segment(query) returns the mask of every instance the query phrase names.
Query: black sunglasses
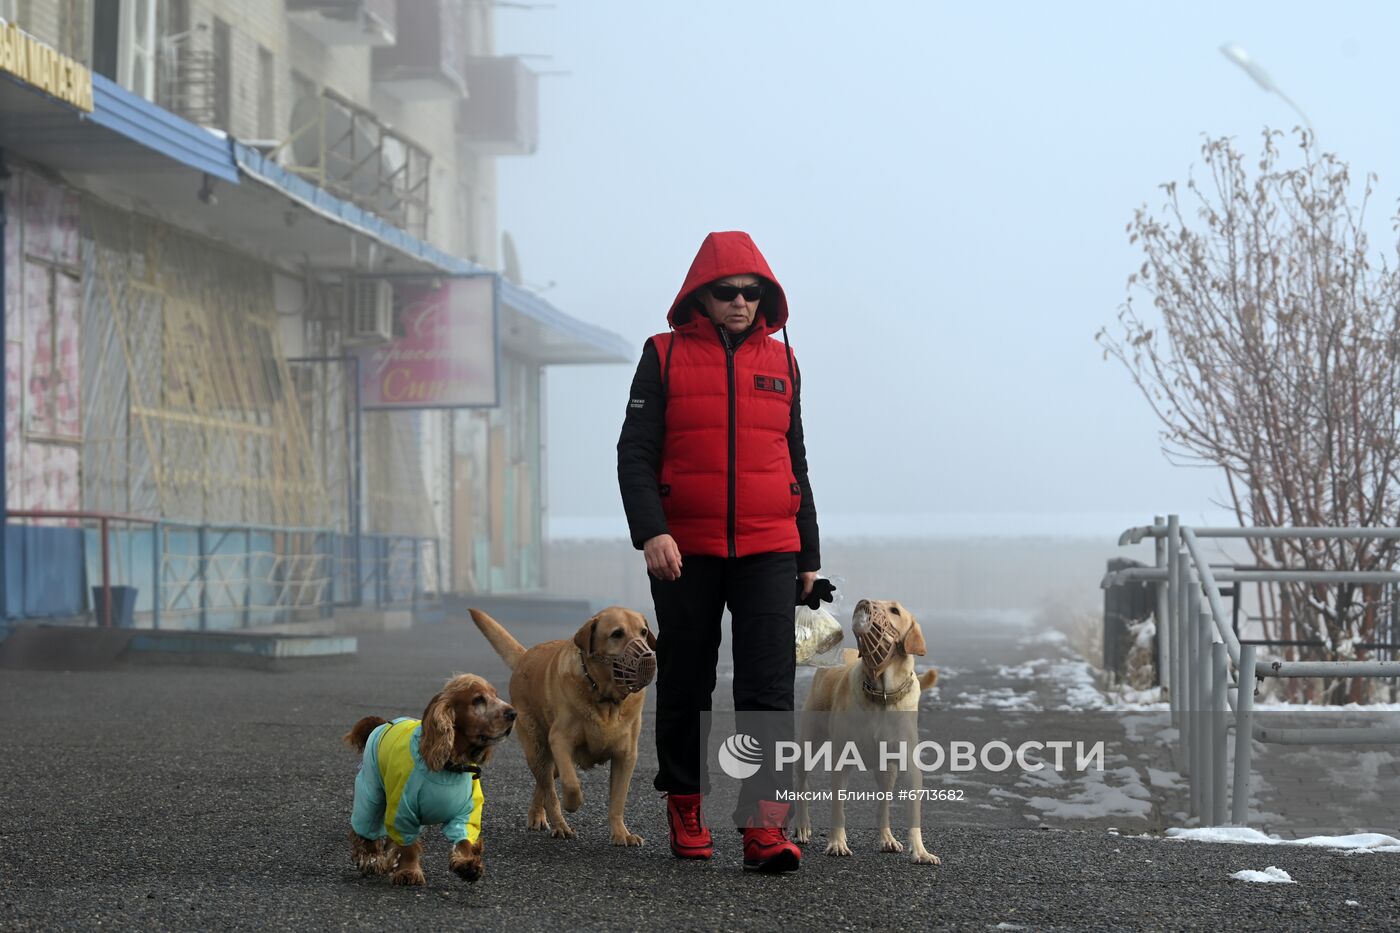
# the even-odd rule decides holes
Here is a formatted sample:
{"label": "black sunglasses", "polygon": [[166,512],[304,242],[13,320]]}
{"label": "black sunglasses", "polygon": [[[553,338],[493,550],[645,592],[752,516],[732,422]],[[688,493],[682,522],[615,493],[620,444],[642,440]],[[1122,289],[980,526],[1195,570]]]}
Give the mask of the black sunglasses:
{"label": "black sunglasses", "polygon": [[730,284],[721,283],[708,286],[709,293],[716,301],[727,302],[733,301],[740,293],[747,302],[756,302],[761,298],[764,292],[764,287],[762,283],[757,283],[741,286]]}

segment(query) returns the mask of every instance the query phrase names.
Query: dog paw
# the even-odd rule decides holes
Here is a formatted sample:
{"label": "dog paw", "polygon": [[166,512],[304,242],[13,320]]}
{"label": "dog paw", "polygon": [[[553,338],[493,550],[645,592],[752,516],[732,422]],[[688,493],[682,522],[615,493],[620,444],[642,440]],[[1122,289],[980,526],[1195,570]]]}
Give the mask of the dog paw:
{"label": "dog paw", "polygon": [[800,845],[805,845],[811,842],[812,836],[812,832],[810,827],[799,827],[794,832],[793,838],[796,843]]}
{"label": "dog paw", "polygon": [[915,864],[937,865],[941,864],[941,860],[938,856],[923,850],[913,852],[911,859]]}
{"label": "dog paw", "polygon": [[844,839],[838,839],[829,843],[824,853],[829,856],[852,856],[852,851]]}
{"label": "dog paw", "polygon": [[880,850],[885,853],[902,853],[904,850],[904,845],[886,831],[881,841]]}
{"label": "dog paw", "polygon": [[583,793],[581,785],[570,785],[564,787],[561,797],[562,807],[568,812],[575,812],[582,806],[583,798]]}
{"label": "dog paw", "polygon": [[551,838],[572,839],[576,837],[576,831],[568,824],[561,820],[558,825],[551,827]]}
{"label": "dog paw", "polygon": [[484,874],[484,862],[479,856],[471,859],[456,860],[450,865],[450,869],[460,878],[470,883],[478,881]]}
{"label": "dog paw", "polygon": [[544,810],[542,809],[537,811],[531,811],[527,817],[527,826],[529,830],[536,831],[548,831],[550,826]]}
{"label": "dog paw", "polygon": [[416,868],[404,870],[402,869],[394,871],[391,876],[391,880],[394,885],[413,886],[426,886],[426,877],[420,868]]}
{"label": "dog paw", "polygon": [[643,837],[624,828],[620,833],[615,831],[611,833],[611,844],[615,846],[634,847],[641,847],[644,843]]}

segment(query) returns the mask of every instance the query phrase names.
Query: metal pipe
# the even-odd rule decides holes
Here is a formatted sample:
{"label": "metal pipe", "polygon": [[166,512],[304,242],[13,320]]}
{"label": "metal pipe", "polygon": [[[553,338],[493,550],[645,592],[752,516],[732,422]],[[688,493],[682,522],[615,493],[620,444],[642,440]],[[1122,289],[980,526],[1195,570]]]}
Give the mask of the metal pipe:
{"label": "metal pipe", "polygon": [[1238,664],[1239,652],[1238,641],[1231,627],[1226,622],[1227,618],[1220,600],[1219,590],[1209,565],[1203,558],[1199,545],[1190,527],[1182,529],[1182,538],[1186,544],[1201,580],[1209,605],[1213,623],[1229,650],[1232,661]]}
{"label": "metal pipe", "polygon": [[[1226,538],[1320,538],[1383,539],[1400,538],[1400,527],[1349,527],[1333,528],[1309,526],[1305,527],[1194,527],[1196,537]],[[1127,529],[1120,536],[1119,545],[1136,544],[1146,537],[1170,537],[1170,529],[1158,524],[1153,526],[1143,526]]]}
{"label": "metal pipe", "polygon": [[1241,662],[1237,670],[1238,685],[1235,714],[1235,754],[1232,796],[1232,807],[1231,822],[1236,825],[1247,826],[1253,729],[1254,671],[1256,646],[1247,643],[1241,647]]}
{"label": "metal pipe", "polygon": [[1180,706],[1178,669],[1180,653],[1177,649],[1177,635],[1179,628],[1180,568],[1179,536],[1176,532],[1178,525],[1178,516],[1172,515],[1167,518],[1170,533],[1166,540],[1168,577],[1167,584],[1167,594],[1169,626],[1166,641],[1172,641],[1172,648],[1169,653],[1169,664],[1165,669],[1170,672],[1168,686],[1168,695],[1173,713],[1173,719],[1177,720]]}
{"label": "metal pipe", "polygon": [[1257,662],[1255,670],[1260,677],[1400,677],[1400,661],[1343,661],[1295,662],[1274,660]]}
{"label": "metal pipe", "polygon": [[1210,736],[1212,744],[1211,757],[1212,764],[1211,825],[1223,825],[1226,821],[1227,722],[1226,696],[1229,673],[1229,661],[1227,648],[1223,642],[1214,642],[1212,646],[1212,685],[1213,689]]}
{"label": "metal pipe", "polygon": [[[1182,719],[1182,737],[1188,771],[1190,790],[1190,815],[1198,815],[1200,790],[1198,779],[1199,758],[1197,757],[1195,712],[1199,707],[1199,674],[1197,660],[1199,628],[1197,624],[1199,588],[1193,584],[1188,586],[1186,609],[1183,618],[1186,647],[1185,668],[1184,673],[1187,687],[1185,709]],[[1183,554],[1183,562],[1189,559]]]}
{"label": "metal pipe", "polygon": [[[1334,583],[1374,583],[1378,584],[1400,582],[1400,571],[1344,571],[1284,569],[1226,569],[1212,570],[1212,578],[1218,582],[1266,583],[1271,582]],[[1167,572],[1151,567],[1137,567],[1106,573],[1099,585],[1105,587],[1133,582],[1158,582],[1167,579]]]}
{"label": "metal pipe", "polygon": [[108,531],[108,521],[104,516],[99,523],[101,544],[102,586],[103,610],[102,615],[104,628],[112,628],[112,614],[110,572],[110,561]]}
{"label": "metal pipe", "polygon": [[1271,744],[1296,745],[1387,745],[1400,744],[1400,728],[1376,727],[1294,728],[1271,728],[1256,725],[1252,735],[1260,741]]}
{"label": "metal pipe", "polygon": [[152,532],[152,629],[160,629],[160,619],[162,604],[163,548],[163,526],[159,521],[151,526]]}
{"label": "metal pipe", "polygon": [[1213,767],[1211,757],[1213,743],[1210,732],[1210,701],[1212,692],[1210,654],[1211,643],[1209,611],[1197,604],[1193,620],[1196,636],[1196,649],[1192,666],[1197,673],[1196,692],[1193,704],[1192,740],[1193,744],[1193,773],[1197,790],[1195,803],[1200,825],[1208,825],[1213,811]]}

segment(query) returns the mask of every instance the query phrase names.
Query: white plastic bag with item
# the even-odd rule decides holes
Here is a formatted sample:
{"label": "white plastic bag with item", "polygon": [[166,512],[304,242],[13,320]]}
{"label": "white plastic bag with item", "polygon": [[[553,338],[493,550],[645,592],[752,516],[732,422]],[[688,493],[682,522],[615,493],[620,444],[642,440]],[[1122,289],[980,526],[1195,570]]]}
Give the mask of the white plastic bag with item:
{"label": "white plastic bag with item", "polygon": [[[830,667],[841,666],[844,632],[839,621],[826,604],[820,604],[820,608],[813,610],[804,605],[798,605],[795,610],[795,630],[796,664],[814,667]],[[839,578],[829,577],[836,590],[830,609],[839,608],[843,581]]]}

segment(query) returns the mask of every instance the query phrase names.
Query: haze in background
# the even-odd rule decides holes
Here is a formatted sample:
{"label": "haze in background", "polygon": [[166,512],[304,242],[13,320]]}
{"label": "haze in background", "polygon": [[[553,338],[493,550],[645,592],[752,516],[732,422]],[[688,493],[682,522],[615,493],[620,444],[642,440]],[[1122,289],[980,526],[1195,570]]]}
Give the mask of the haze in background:
{"label": "haze in background", "polygon": [[[1254,152],[1263,125],[1287,129],[1300,121],[1282,98],[1264,92],[1218,50],[1228,40],[1245,47],[1309,115],[1323,146],[1382,178],[1373,208],[1378,244],[1391,244],[1400,129],[1389,100],[1400,76],[1390,39],[1400,33],[1400,8],[1380,2],[1322,8],[1304,3],[1029,4],[757,2],[659,3],[636,0],[561,0],[555,9],[498,10],[498,51],[553,56],[528,61],[537,70],[570,72],[541,79],[541,149],[534,157],[500,161],[500,223],[518,242],[525,279],[561,308],[641,343],[658,330],[701,238],[710,230],[745,229],[754,236],[790,296],[790,336],[804,368],[804,414],[816,501],[825,534],[966,533],[984,528],[1107,535],[1171,510],[1194,522],[1220,520],[1224,488],[1215,472],[1168,465],[1149,409],[1118,363],[1104,361],[1092,335],[1115,319],[1129,275],[1142,261],[1123,230],[1136,206],[1161,206],[1160,182],[1183,179],[1198,160],[1202,133],[1236,135]],[[549,515],[553,534],[625,533],[615,475],[615,447],[635,364],[548,370]]]}

